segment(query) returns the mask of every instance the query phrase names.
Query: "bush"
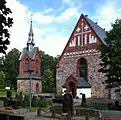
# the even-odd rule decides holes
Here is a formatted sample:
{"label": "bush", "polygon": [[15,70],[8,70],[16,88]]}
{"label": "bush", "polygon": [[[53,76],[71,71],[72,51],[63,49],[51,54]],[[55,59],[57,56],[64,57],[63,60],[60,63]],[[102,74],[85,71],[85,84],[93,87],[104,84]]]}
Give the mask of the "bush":
{"label": "bush", "polygon": [[51,106],[52,105],[52,101],[49,99],[45,99],[43,103],[44,105],[45,103],[45,107]]}
{"label": "bush", "polygon": [[0,107],[4,105],[4,103],[1,99],[0,102]]}
{"label": "bush", "polygon": [[56,89],[54,88],[47,87],[43,87],[42,90],[43,93],[55,93],[56,91]]}
{"label": "bush", "polygon": [[42,102],[40,102],[40,99],[37,99],[33,101],[33,107],[41,107],[42,108],[47,107],[51,105],[52,105],[52,101],[49,99],[44,99],[44,101]]}
{"label": "bush", "polygon": [[40,99],[35,99],[33,102],[33,107],[40,107]]}

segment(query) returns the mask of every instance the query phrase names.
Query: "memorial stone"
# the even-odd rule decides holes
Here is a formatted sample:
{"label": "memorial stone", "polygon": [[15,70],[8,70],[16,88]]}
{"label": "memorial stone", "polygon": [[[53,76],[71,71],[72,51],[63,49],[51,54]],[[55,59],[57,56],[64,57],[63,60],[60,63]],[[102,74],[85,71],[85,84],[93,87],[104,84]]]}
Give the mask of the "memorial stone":
{"label": "memorial stone", "polygon": [[66,113],[71,114],[69,115],[73,116],[73,98],[71,94],[70,93],[66,93],[65,95],[64,93],[63,100],[63,112]]}

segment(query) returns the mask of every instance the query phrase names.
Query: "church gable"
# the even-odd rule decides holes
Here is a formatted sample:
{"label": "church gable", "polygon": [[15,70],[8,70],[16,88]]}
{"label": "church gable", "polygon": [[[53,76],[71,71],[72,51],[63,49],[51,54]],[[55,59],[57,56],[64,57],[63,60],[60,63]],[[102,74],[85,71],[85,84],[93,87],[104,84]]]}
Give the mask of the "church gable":
{"label": "church gable", "polygon": [[98,45],[104,43],[104,38],[106,37],[105,32],[102,28],[97,25],[97,23],[95,23],[92,21],[86,16],[85,16],[82,14],[79,19],[69,39],[66,45],[64,50],[63,51],[61,56],[60,59],[65,56],[67,57],[68,55],[83,54],[87,53],[87,54],[91,52],[91,53],[94,52],[94,53],[98,51],[96,49]]}

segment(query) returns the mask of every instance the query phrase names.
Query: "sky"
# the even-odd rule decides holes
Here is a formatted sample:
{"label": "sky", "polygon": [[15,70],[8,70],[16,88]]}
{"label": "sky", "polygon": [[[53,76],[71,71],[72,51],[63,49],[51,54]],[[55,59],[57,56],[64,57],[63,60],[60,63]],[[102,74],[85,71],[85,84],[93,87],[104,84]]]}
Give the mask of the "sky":
{"label": "sky", "polygon": [[98,23],[98,25],[107,30],[107,31],[111,29],[111,23],[114,23],[117,18],[121,19],[121,3],[120,5],[121,0],[6,0],[7,2],[7,7],[11,8],[13,20],[14,23],[11,29],[9,30],[11,34],[10,40],[10,44],[7,51],[8,52],[14,48],[17,48],[20,52],[25,47],[28,39],[28,34],[30,27],[30,25],[31,15],[32,17],[35,46],[39,47],[39,49],[52,56],[56,57],[57,55],[61,55],[62,52],[79,18],[81,14],[88,15],[89,18]]}

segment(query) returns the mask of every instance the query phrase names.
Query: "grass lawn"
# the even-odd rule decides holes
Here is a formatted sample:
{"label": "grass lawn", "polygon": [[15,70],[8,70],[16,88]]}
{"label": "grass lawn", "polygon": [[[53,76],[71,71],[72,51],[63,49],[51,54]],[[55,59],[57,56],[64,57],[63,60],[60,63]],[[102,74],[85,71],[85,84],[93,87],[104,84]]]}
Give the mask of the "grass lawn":
{"label": "grass lawn", "polygon": [[[1,90],[0,88],[0,97],[6,97],[6,90]],[[14,95],[18,92],[15,91],[12,91],[12,96],[16,96]]]}
{"label": "grass lawn", "polygon": [[36,112],[37,110],[37,108],[35,107],[31,107],[33,108],[29,109],[29,112]]}
{"label": "grass lawn", "polygon": [[0,107],[4,105],[4,102],[0,100]]}

